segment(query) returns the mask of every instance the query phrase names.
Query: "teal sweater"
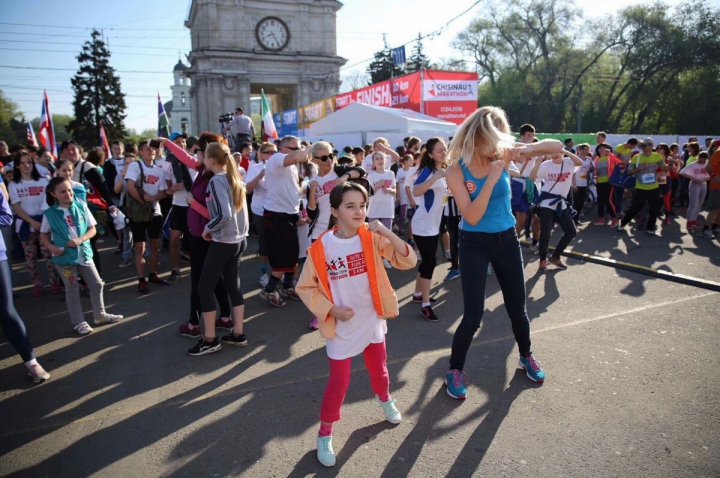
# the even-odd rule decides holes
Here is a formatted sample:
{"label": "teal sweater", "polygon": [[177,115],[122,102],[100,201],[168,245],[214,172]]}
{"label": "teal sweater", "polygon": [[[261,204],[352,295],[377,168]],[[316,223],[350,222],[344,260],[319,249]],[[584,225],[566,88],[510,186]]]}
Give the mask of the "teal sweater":
{"label": "teal sweater", "polygon": [[[59,206],[57,201],[44,212],[50,226],[52,234],[52,243],[57,246],[64,248],[64,253],[61,255],[52,259],[53,263],[61,265],[75,265],[79,264],[79,249],[82,248],[83,254],[86,261],[92,258],[93,256],[89,240],[84,242],[77,248],[65,246],[70,239],[69,229],[65,221],[65,213]],[[87,232],[88,226],[88,221],[85,212],[85,204],[75,199],[69,209],[69,211],[77,228],[78,236],[81,236]]]}

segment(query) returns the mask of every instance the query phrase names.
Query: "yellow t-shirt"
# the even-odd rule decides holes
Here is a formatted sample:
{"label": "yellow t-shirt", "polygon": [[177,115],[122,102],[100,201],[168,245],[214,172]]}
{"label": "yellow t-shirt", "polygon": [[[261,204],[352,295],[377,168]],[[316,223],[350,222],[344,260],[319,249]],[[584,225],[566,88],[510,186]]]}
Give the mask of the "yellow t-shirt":
{"label": "yellow t-shirt", "polygon": [[636,180],[636,184],[635,188],[639,190],[651,190],[656,189],[659,187],[657,182],[656,173],[659,164],[663,163],[663,157],[659,154],[654,152],[647,156],[640,154],[634,156],[631,161],[629,167],[633,169],[638,167],[638,165],[650,164],[652,166],[644,170],[639,171],[635,173]]}
{"label": "yellow t-shirt", "polygon": [[687,166],[697,161],[698,157],[696,156],[689,156],[687,161],[686,162],[685,166]]}
{"label": "yellow t-shirt", "polygon": [[633,150],[629,148],[623,143],[624,144],[617,145],[615,149],[614,150],[615,154],[626,163],[631,159]]}

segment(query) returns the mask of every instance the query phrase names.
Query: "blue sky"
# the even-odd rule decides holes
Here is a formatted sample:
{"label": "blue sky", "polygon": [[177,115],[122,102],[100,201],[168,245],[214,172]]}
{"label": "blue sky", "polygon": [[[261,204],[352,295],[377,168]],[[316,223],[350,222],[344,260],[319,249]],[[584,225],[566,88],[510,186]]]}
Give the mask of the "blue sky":
{"label": "blue sky", "polygon": [[[72,92],[70,80],[77,68],[76,56],[93,27],[103,31],[108,41],[112,55],[111,64],[118,71],[128,107],[126,125],[138,131],[156,126],[156,95],[159,90],[165,102],[171,97],[172,69],[181,55],[190,51],[189,31],[183,26],[190,0],[154,0],[90,1],[70,0],[54,1],[26,0],[20,1],[0,0],[0,89],[17,104],[29,119],[39,116],[43,89],[47,89],[53,114],[72,114]],[[424,41],[425,50],[432,61],[458,56],[449,44],[480,10],[482,3],[446,27],[446,22],[475,4],[475,0],[457,0],[453,2],[439,2],[435,0],[346,0],[338,15],[338,54],[349,60],[342,73],[365,69],[374,52],[382,48],[382,34],[386,33],[390,46],[400,45],[416,38],[419,32],[424,34],[442,29],[440,33]],[[640,2],[636,0],[578,0],[588,18],[610,14],[617,8]],[[665,0],[674,5],[679,0]],[[711,4],[720,4],[720,0],[712,0]]]}

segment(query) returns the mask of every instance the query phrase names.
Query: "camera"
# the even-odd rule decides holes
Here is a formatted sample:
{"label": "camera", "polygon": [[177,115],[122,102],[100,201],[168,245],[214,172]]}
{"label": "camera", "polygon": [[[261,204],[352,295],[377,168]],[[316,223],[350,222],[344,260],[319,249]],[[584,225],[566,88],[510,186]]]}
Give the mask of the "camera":
{"label": "camera", "polygon": [[218,119],[219,123],[227,123],[233,120],[234,116],[234,114],[232,113],[226,113],[221,115],[220,115]]}

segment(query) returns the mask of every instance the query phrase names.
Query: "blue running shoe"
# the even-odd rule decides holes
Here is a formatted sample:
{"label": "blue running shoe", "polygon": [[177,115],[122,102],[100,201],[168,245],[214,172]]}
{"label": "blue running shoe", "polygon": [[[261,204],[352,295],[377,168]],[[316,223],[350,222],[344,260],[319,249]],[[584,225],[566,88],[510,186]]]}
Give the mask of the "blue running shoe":
{"label": "blue running shoe", "polygon": [[544,371],[541,367],[539,363],[531,352],[525,356],[520,358],[519,363],[519,367],[525,370],[527,377],[531,380],[538,383],[543,383],[545,379],[546,375]]}
{"label": "blue running shoe", "polygon": [[454,269],[450,269],[445,278],[444,277],[444,281],[450,281],[460,277],[460,272]]}
{"label": "blue running shoe", "polygon": [[466,386],[469,381],[469,378],[466,373],[454,369],[446,372],[445,383],[447,387],[447,394],[455,399],[462,400],[466,399]]}

